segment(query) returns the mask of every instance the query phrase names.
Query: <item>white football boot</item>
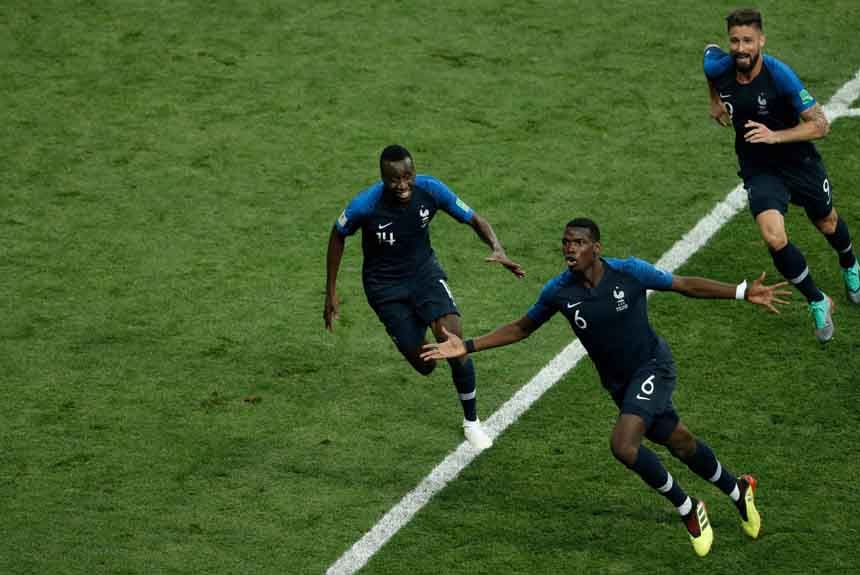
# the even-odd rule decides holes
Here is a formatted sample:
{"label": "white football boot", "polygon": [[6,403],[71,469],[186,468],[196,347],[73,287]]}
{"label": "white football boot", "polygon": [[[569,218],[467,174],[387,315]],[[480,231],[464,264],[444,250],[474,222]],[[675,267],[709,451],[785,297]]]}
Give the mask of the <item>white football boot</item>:
{"label": "white football boot", "polygon": [[487,434],[481,425],[480,420],[470,421],[463,419],[463,425],[464,435],[465,437],[473,447],[479,450],[483,450],[492,446],[492,440]]}

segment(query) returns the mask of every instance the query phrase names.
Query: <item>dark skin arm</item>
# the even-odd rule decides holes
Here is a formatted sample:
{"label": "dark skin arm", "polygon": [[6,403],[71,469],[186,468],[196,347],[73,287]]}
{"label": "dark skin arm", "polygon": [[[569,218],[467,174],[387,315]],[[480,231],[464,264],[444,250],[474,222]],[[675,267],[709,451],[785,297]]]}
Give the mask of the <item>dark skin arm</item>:
{"label": "dark skin arm", "polygon": [[[736,285],[699,277],[677,276],[673,276],[671,290],[686,296],[694,298],[719,299],[735,299]],[[786,305],[789,301],[779,298],[792,295],[789,290],[778,289],[789,283],[785,281],[768,286],[763,284],[766,275],[763,271],[759,278],[748,284],[744,299],[754,304],[765,306],[771,312],[775,314],[780,313],[773,304],[776,303]]]}
{"label": "dark skin arm", "polygon": [[[515,343],[528,337],[540,326],[525,314],[519,319],[504,325],[487,334],[474,338],[473,342],[476,352]],[[673,276],[671,290],[692,298],[721,299],[735,299],[736,285],[698,277]],[[777,296],[791,296],[791,291],[778,289],[788,284],[784,281],[770,286],[763,285],[765,272],[746,287],[745,300],[768,308],[773,313],[779,314],[773,303],[786,304],[790,303]],[[441,359],[447,359],[465,356],[467,352],[464,342],[455,334],[443,329],[448,339],[439,343],[432,343],[424,346],[421,358],[427,361]]]}
{"label": "dark skin arm", "polygon": [[339,315],[339,301],[336,294],[336,281],[345,246],[345,237],[340,234],[333,225],[328,244],[326,260],[326,292],[323,317],[325,322],[325,326],[328,331],[333,331],[333,320],[338,319]]}
{"label": "dark skin arm", "polygon": [[476,212],[474,211],[470,224],[479,238],[493,250],[492,254],[484,260],[488,262],[498,262],[518,277],[524,277],[525,273],[521,266],[508,258],[490,223]]}
{"label": "dark skin arm", "polygon": [[[519,319],[499,327],[490,333],[474,338],[475,351],[483,350],[512,344],[527,338],[540,326],[525,314]],[[463,340],[456,335],[443,328],[443,332],[447,335],[448,339],[442,342],[424,345],[421,358],[427,361],[438,359],[447,359],[465,356],[467,352]]]}

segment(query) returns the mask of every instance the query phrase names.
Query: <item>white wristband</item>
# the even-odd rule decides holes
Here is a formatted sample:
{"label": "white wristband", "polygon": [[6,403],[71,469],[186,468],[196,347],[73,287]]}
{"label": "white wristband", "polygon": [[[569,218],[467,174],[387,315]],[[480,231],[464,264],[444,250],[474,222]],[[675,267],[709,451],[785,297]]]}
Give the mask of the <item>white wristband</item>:
{"label": "white wristband", "polygon": [[747,287],[747,281],[745,280],[737,285],[736,288],[735,299],[740,300],[744,300],[745,298]]}

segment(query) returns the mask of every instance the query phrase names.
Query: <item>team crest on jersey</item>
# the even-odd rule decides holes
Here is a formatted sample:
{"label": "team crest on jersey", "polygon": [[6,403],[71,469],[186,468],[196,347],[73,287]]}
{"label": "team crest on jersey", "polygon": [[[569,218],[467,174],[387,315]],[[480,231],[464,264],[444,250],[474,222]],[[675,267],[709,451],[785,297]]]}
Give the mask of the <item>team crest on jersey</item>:
{"label": "team crest on jersey", "polygon": [[767,107],[767,99],[764,93],[760,93],[757,99],[758,107],[758,115],[766,115],[769,113]]}
{"label": "team crest on jersey", "polygon": [[625,293],[621,287],[617,286],[613,289],[612,295],[615,299],[616,307],[616,312],[620,312],[626,310],[628,307],[628,305],[624,298]]}
{"label": "team crest on jersey", "polygon": [[418,212],[421,220],[421,229],[427,226],[430,220],[430,210],[421,205]]}

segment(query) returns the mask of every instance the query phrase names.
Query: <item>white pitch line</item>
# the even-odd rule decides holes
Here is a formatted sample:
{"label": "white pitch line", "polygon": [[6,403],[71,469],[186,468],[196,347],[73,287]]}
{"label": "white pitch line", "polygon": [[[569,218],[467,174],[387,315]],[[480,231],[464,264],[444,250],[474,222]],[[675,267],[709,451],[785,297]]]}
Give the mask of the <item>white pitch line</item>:
{"label": "white pitch line", "polygon": [[825,113],[831,122],[842,116],[855,116],[860,114],[860,110],[848,108],[857,100],[860,93],[860,70],[854,78],[848,81],[833,95],[828,103],[825,107]]}
{"label": "white pitch line", "polygon": [[[416,513],[463,470],[479,454],[465,440],[439,464],[411,491],[379,520],[375,526],[327,569],[326,575],[352,575],[364,566],[375,553],[398,531],[408,523]],[[512,424],[587,354],[578,340],[573,340],[510,399],[485,421],[486,432],[494,439]],[[746,194],[742,185],[738,185],[669,250],[657,262],[656,266],[671,272],[681,266],[713,237],[715,233],[747,204]],[[860,70],[855,77],[840,88],[823,109],[831,123],[842,116],[860,116],[860,110],[848,108],[860,97]]]}

